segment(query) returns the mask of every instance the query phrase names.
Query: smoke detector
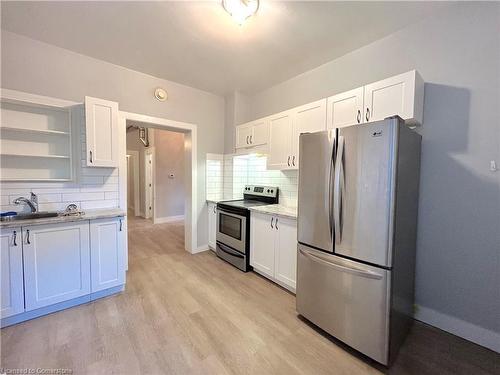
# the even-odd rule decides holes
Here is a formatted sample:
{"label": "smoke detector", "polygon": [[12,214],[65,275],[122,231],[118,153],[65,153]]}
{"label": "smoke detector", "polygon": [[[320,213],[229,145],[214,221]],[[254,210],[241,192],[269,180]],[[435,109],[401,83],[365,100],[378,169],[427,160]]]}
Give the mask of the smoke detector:
{"label": "smoke detector", "polygon": [[156,88],[154,94],[155,98],[160,101],[166,101],[168,96],[166,91],[162,88]]}

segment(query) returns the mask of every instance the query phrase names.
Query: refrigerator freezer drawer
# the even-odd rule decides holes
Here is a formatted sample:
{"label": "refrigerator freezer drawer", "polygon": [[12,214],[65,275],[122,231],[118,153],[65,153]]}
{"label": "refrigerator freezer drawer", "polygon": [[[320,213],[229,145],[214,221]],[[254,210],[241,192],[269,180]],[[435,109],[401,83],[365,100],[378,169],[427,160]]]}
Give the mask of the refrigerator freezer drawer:
{"label": "refrigerator freezer drawer", "polygon": [[389,327],[389,303],[390,271],[362,264],[312,249],[299,244],[298,253],[297,286],[296,296],[297,310],[300,314],[321,328],[353,348],[365,354],[378,362],[386,365],[388,361]]}

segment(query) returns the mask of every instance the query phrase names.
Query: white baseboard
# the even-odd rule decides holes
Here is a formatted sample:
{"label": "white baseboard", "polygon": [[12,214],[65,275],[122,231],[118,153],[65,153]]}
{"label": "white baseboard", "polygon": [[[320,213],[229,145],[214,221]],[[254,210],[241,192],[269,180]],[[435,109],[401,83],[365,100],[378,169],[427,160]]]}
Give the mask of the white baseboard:
{"label": "white baseboard", "polygon": [[208,244],[206,244],[204,245],[198,246],[192,254],[195,254],[209,250],[209,248]]}
{"label": "white baseboard", "polygon": [[495,332],[443,313],[434,310],[426,307],[418,306],[417,311],[415,315],[415,319],[436,327],[460,337],[492,350],[496,352],[500,353],[500,333]]}
{"label": "white baseboard", "polygon": [[179,215],[177,216],[172,216],[164,217],[154,218],[153,223],[156,224],[168,223],[171,222],[180,221],[184,220],[184,215]]}

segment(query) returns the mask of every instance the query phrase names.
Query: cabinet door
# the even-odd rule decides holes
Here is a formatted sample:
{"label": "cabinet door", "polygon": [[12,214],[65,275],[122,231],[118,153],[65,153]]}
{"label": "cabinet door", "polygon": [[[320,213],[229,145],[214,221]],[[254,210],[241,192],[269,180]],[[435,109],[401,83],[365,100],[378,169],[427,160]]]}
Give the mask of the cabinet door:
{"label": "cabinet door", "polygon": [[251,238],[250,263],[255,269],[272,278],[274,277],[275,247],[275,241],[276,231],[274,225],[274,217],[268,215],[251,212]]}
{"label": "cabinet door", "polygon": [[23,227],[22,231],[23,239],[25,294],[26,311],[28,311],[79,297],[90,293],[90,260],[89,237],[89,225],[86,221],[80,223],[54,224]]}
{"label": "cabinet door", "polygon": [[250,142],[252,146],[256,146],[263,145],[267,144],[269,139],[269,123],[267,119],[263,119],[252,122],[252,133],[250,137]]}
{"label": "cabinet door", "polygon": [[250,142],[250,138],[252,134],[252,125],[250,124],[244,124],[236,127],[236,148],[244,148],[249,147],[251,146]]}
{"label": "cabinet door", "polygon": [[216,225],[217,217],[216,208],[216,204],[212,202],[208,203],[208,244],[211,249],[215,249],[216,243]]}
{"label": "cabinet door", "polygon": [[299,136],[303,133],[309,133],[326,130],[326,99],[321,100],[298,107],[293,110],[293,137],[292,158],[290,163],[293,169],[298,169],[299,163]]}
{"label": "cabinet door", "polygon": [[23,273],[23,255],[22,248],[21,227],[0,230],[0,245],[1,261],[0,268],[1,296],[0,317],[4,318],[24,312],[24,296]]}
{"label": "cabinet door", "polygon": [[105,219],[91,220],[90,225],[91,259],[91,291],[94,292],[125,284],[125,249],[124,242],[125,232],[123,229],[123,218],[113,218],[111,219]]}
{"label": "cabinet door", "polygon": [[398,114],[402,119],[418,122],[421,110],[416,108],[423,107],[423,84],[416,71],[411,71],[370,84],[365,86],[364,91],[364,122],[381,120]]}
{"label": "cabinet door", "polygon": [[279,170],[292,168],[291,162],[292,156],[292,136],[293,132],[292,125],[292,111],[288,111],[269,117],[269,152],[267,160],[267,168],[270,169],[280,169]]}
{"label": "cabinet door", "polygon": [[295,220],[279,217],[277,222],[278,234],[276,248],[275,273],[275,278],[282,283],[289,287],[294,291],[296,287],[297,243],[297,226]]}
{"label": "cabinet door", "polygon": [[118,167],[118,103],[110,101],[89,97],[85,97],[85,113],[86,131],[87,153],[87,166],[94,167]]}
{"label": "cabinet door", "polygon": [[361,87],[356,89],[341,93],[328,98],[327,107],[328,129],[338,128],[352,125],[362,123],[364,118],[363,113],[364,88]]}

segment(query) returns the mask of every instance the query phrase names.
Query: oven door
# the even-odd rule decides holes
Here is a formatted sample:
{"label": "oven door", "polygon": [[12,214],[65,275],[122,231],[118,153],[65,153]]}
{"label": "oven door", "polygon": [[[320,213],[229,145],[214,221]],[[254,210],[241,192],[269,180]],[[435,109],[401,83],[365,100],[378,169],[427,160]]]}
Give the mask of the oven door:
{"label": "oven door", "polygon": [[217,211],[217,227],[216,240],[244,254],[245,254],[246,250],[246,216],[231,212],[219,207]]}

